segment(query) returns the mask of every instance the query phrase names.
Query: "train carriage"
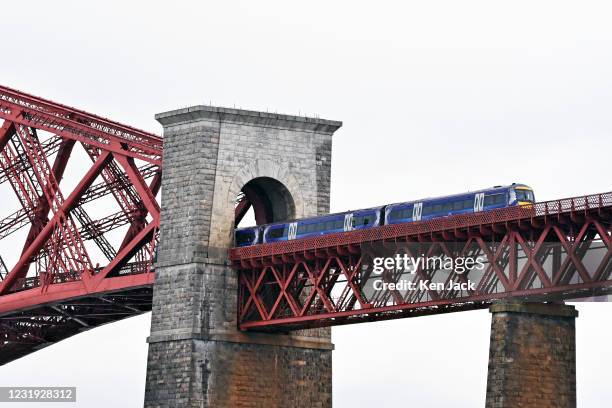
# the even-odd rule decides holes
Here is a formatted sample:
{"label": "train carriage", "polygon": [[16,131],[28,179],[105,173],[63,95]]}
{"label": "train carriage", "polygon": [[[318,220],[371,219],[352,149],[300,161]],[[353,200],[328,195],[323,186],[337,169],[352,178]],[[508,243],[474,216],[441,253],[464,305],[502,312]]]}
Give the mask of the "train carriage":
{"label": "train carriage", "polygon": [[532,205],[535,201],[533,190],[527,185],[514,183],[508,186],[496,186],[492,188],[471,192],[387,205],[385,206],[325,215],[286,222],[239,229],[235,230],[235,245],[239,247],[319,236],[329,234],[371,228],[386,224],[394,224],[428,220],[436,218],[482,211],[489,211],[494,209],[520,205]]}

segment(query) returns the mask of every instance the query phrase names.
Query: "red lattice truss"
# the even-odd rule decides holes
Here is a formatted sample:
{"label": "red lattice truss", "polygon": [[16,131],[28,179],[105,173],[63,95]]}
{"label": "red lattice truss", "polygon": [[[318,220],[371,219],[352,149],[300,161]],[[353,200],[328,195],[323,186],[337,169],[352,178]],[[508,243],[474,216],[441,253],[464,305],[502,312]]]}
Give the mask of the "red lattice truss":
{"label": "red lattice truss", "polygon": [[[493,300],[511,296],[543,300],[565,299],[607,293],[611,286],[611,193],[540,203],[531,208],[521,207],[325,236],[318,238],[229,250],[231,259],[239,275],[239,324],[242,329],[289,330],[485,307]],[[0,183],[10,185],[16,205],[0,222],[0,240],[5,241],[26,230],[24,243],[14,263],[7,265],[0,256],[0,365],[84,330],[150,310],[154,277],[152,262],[158,237],[160,210],[156,199],[161,183],[162,138],[88,113],[0,86],[0,119],[4,119],[0,132]],[[436,276],[437,271],[417,270],[413,281],[477,279],[475,290],[367,291],[370,278],[363,249],[368,245],[436,241],[430,252],[455,256],[478,253],[486,257],[488,265],[482,276],[456,275]],[[83,168],[75,187],[67,191],[61,181],[67,175],[76,145],[82,147],[90,164]],[[251,204],[265,214],[267,203],[259,201],[257,191],[245,191],[235,210],[238,221]],[[118,209],[105,217],[94,219],[86,207],[110,198]],[[604,248],[586,267],[585,258],[594,244]],[[463,251],[449,248],[447,242],[464,242]],[[120,241],[109,237],[121,227],[126,228]],[[393,284],[399,277],[387,272],[381,278]],[[544,243],[559,242],[559,251],[552,250]],[[2,196],[3,209],[8,208],[9,197]]]}
{"label": "red lattice truss", "polygon": [[[494,300],[510,297],[544,301],[578,298],[607,293],[612,286],[611,231],[612,193],[594,195],[539,203],[531,207],[512,207],[486,212],[462,215],[406,224],[399,224],[308,239],[231,249],[230,256],[239,275],[239,325],[242,329],[281,330],[326,326],[471,309],[486,307]],[[457,274],[446,271],[417,269],[410,277],[416,288],[420,282],[444,282],[444,289],[450,281],[460,283],[472,280],[475,285],[473,290],[448,289],[434,290],[429,288],[401,291],[394,289],[372,291],[372,269],[364,252],[368,245],[396,246],[401,243],[419,243],[430,243],[427,255],[455,257],[480,256],[487,260],[484,272]],[[384,283],[397,283],[401,275],[388,271],[380,276]]]}
{"label": "red lattice truss", "polygon": [[[25,242],[17,261],[10,266],[0,259],[0,364],[81,330],[142,312],[150,309],[151,288],[154,278],[151,268],[158,235],[160,211],[156,198],[161,182],[162,138],[79,110],[0,86],[0,118],[4,120],[0,132],[0,184],[8,183],[14,194],[17,209],[0,221],[0,240],[12,239],[17,231],[27,228]],[[83,147],[82,157],[90,161],[88,168],[79,163],[79,181],[73,189],[66,191],[61,183],[77,145]],[[86,209],[86,204],[101,203],[110,198],[118,210],[105,217],[93,219]],[[122,225],[126,231],[119,244],[109,237],[109,233]],[[3,209],[9,208],[10,197],[2,196]],[[94,261],[91,244],[102,258]]]}

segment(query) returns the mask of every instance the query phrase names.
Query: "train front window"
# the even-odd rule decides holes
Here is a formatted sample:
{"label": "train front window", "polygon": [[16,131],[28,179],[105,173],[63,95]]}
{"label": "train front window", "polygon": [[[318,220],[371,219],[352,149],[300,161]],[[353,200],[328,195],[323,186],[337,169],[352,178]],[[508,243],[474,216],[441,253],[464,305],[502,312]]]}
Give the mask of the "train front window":
{"label": "train front window", "polygon": [[521,202],[534,202],[534,195],[532,190],[522,189],[515,189],[516,194],[517,198],[517,201]]}
{"label": "train front window", "polygon": [[249,245],[254,241],[255,237],[255,232],[252,230],[248,230],[244,231],[236,231],[236,245],[238,246],[242,246]]}

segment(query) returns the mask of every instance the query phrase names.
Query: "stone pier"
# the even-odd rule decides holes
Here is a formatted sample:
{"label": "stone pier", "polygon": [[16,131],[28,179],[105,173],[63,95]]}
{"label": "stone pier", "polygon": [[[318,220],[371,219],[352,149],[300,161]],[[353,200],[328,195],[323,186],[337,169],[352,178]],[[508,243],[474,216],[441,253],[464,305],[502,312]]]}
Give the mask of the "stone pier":
{"label": "stone pier", "polygon": [[575,320],[578,314],[574,307],[562,304],[524,303],[513,302],[494,304],[490,309],[492,316],[486,401],[486,408],[513,408],[522,407],[545,408],[576,408],[576,365]]}

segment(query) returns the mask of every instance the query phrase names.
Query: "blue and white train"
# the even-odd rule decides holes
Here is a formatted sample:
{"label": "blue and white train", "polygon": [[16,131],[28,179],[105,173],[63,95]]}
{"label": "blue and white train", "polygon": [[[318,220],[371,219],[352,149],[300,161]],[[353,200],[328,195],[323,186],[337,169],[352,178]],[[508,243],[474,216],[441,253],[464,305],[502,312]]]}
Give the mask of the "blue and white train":
{"label": "blue and white train", "polygon": [[513,206],[526,205],[532,205],[535,201],[533,190],[528,185],[514,183],[508,186],[496,186],[492,188],[471,192],[421,200],[387,205],[379,207],[337,213],[285,222],[238,229],[235,230],[235,245],[239,247],[305,238],[348,231],[371,228],[383,225],[413,222],[454,215],[478,212]]}

